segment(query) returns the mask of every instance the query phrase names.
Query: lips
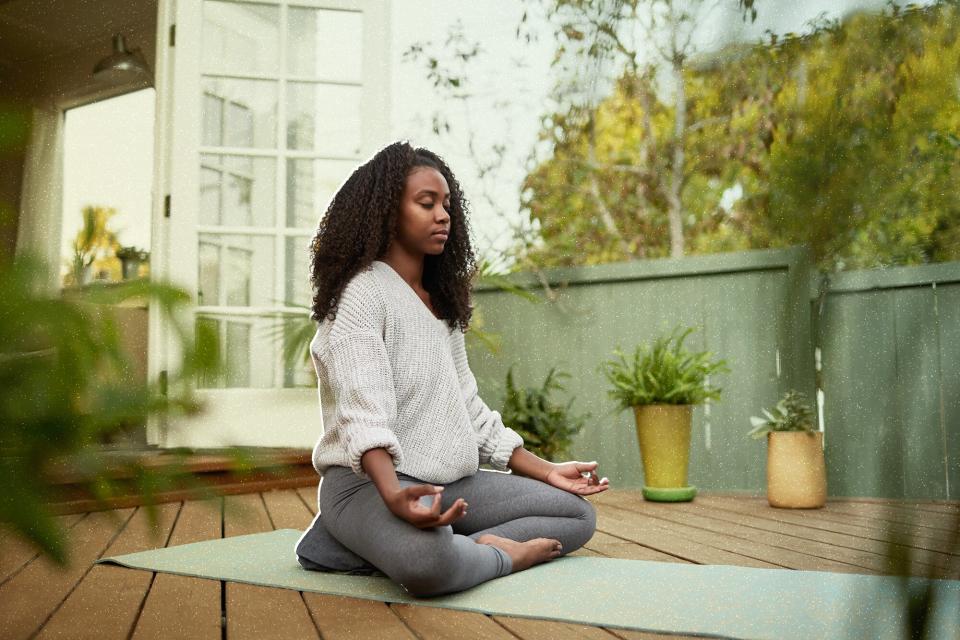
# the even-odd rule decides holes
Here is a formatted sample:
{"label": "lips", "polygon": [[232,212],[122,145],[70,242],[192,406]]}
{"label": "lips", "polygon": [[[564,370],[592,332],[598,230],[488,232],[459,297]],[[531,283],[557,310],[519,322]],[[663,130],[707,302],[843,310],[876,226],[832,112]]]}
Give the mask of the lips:
{"label": "lips", "polygon": [[440,230],[442,231],[437,231],[432,234],[434,236],[440,236],[446,238],[449,236],[449,232],[445,230]]}

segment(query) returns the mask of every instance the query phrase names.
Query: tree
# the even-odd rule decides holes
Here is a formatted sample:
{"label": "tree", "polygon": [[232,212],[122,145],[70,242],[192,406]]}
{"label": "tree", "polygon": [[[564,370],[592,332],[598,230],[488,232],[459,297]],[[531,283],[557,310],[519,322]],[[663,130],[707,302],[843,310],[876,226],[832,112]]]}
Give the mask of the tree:
{"label": "tree", "polygon": [[[766,44],[728,46],[713,56],[697,56],[686,62],[683,87],[689,126],[684,127],[682,181],[674,181],[677,152],[663,158],[661,140],[676,140],[677,109],[651,91],[649,71],[627,66],[609,93],[591,109],[569,108],[544,118],[543,137],[553,144],[553,154],[528,174],[523,202],[542,229],[544,244],[531,258],[543,264],[583,264],[676,254],[676,234],[668,235],[670,212],[678,210],[670,189],[680,183],[685,247],[694,253],[808,244],[823,269],[909,264],[960,258],[960,203],[954,185],[958,177],[958,99],[943,77],[956,77],[960,49],[958,9],[955,3],[940,3],[929,8],[855,14],[842,22],[818,20],[805,37],[771,38]],[[614,226],[629,246],[625,251],[611,237]]]}

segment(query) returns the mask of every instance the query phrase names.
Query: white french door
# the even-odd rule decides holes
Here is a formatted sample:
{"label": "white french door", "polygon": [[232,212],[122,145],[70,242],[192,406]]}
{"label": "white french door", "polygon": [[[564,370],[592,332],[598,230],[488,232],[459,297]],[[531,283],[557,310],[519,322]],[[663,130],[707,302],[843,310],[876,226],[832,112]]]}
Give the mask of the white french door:
{"label": "white french door", "polygon": [[[192,325],[206,324],[219,335],[226,373],[198,382],[198,392],[208,407],[204,414],[169,430],[153,425],[148,431],[149,442],[163,446],[216,447],[235,444],[262,446],[312,446],[322,430],[315,376],[308,361],[285,362],[282,336],[295,329],[280,318],[307,322],[310,303],[309,242],[331,196],[357,164],[386,142],[389,131],[389,4],[388,0],[169,0],[161,6],[158,33],[169,41],[161,82],[167,91],[159,152],[167,155],[157,178],[170,197],[158,224],[163,228],[162,274],[195,294]],[[176,360],[175,344],[160,338],[151,347],[155,373]]]}

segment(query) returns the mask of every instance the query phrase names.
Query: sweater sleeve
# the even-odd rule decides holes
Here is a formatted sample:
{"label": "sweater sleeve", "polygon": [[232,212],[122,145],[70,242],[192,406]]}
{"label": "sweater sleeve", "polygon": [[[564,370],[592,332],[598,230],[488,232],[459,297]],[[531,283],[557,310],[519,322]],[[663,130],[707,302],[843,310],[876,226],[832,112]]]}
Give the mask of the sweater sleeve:
{"label": "sweater sleeve", "polygon": [[480,457],[480,462],[489,464],[495,469],[503,471],[507,469],[507,464],[515,448],[523,445],[523,439],[518,433],[503,424],[501,414],[497,411],[491,410],[479,395],[476,380],[469,366],[463,334],[458,328],[453,333],[454,348],[453,353],[463,397],[474,429],[477,433]]}
{"label": "sweater sleeve", "polygon": [[391,456],[395,469],[403,462],[401,449],[394,431],[397,414],[397,404],[391,367],[382,333],[386,315],[386,309],[381,293],[374,283],[355,278],[344,288],[326,348],[320,355],[328,371],[328,384],[335,400],[336,410],[333,428],[341,431],[340,439],[345,447],[351,468],[360,477],[367,478],[360,461],[363,454],[373,448],[385,448]]}

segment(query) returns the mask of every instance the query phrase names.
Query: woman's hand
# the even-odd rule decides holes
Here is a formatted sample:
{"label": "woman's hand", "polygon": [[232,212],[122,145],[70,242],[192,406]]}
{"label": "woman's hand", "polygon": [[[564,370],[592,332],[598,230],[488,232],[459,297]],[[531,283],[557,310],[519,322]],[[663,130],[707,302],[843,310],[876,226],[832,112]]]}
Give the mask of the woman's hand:
{"label": "woman's hand", "polygon": [[[580,462],[572,461],[564,463],[555,463],[544,479],[544,482],[558,488],[580,495],[588,495],[601,492],[609,488],[609,480],[605,477],[599,479],[596,472],[598,462]],[[583,473],[589,473],[585,477]]]}
{"label": "woman's hand", "polygon": [[[441,493],[444,487],[427,484],[418,484],[399,489],[385,502],[390,510],[395,515],[419,528],[427,528],[446,525],[450,524],[466,514],[467,504],[463,498],[459,498],[447,511],[441,514]],[[428,507],[420,502],[420,497],[434,495],[432,506]]]}

